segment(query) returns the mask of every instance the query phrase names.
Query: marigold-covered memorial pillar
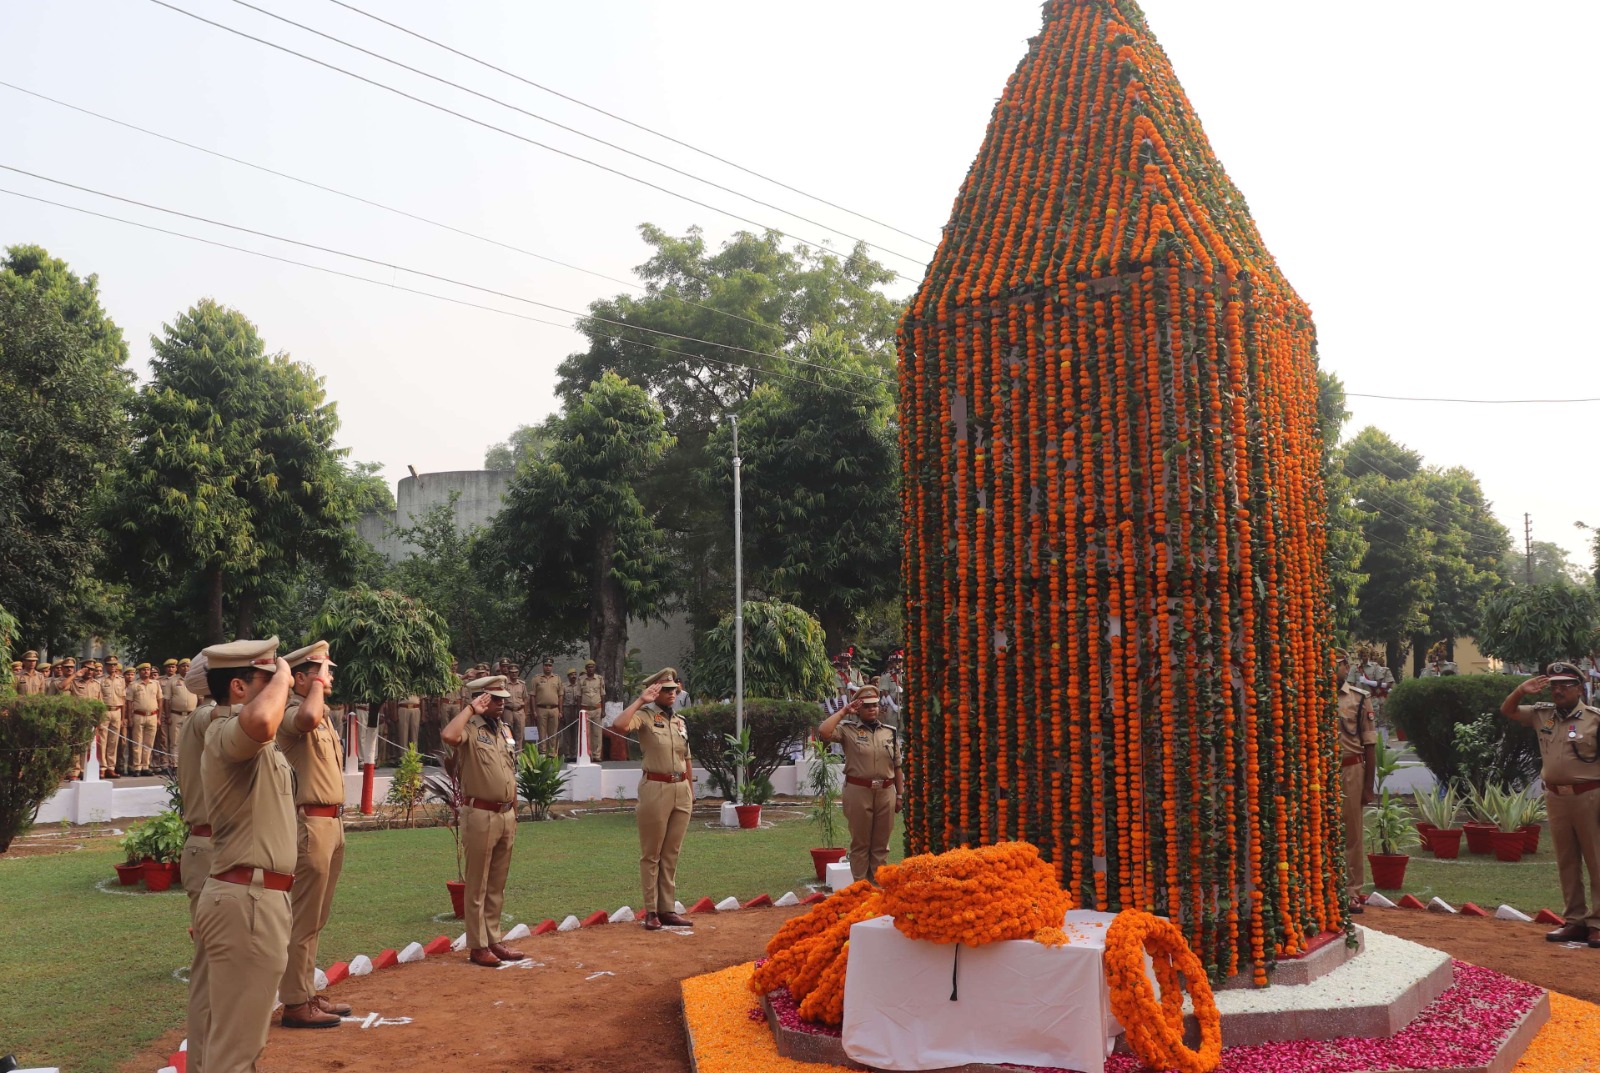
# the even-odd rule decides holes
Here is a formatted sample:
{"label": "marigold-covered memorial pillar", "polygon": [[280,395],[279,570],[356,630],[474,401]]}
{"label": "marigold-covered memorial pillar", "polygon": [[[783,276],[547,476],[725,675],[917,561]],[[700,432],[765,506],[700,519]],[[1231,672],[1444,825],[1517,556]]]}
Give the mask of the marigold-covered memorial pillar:
{"label": "marigold-covered memorial pillar", "polygon": [[1022,838],[1039,845],[1079,903],[1097,909],[1145,908],[1175,920],[1213,977],[1251,970],[1262,984],[1268,964],[1342,921],[1337,765],[1331,720],[1315,337],[1309,311],[1278,270],[1137,6],[1128,0],[1049,0],[1042,30],[1006,86],[929,269],[900,326],[908,687],[906,824],[912,853]]}

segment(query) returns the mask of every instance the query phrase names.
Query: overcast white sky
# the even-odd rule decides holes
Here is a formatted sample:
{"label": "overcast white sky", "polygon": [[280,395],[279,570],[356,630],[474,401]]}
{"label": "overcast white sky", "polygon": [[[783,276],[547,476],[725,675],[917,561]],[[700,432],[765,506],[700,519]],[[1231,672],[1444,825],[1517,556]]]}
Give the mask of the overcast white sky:
{"label": "overcast white sky", "polygon": [[[1143,9],[1283,270],[1315,312],[1323,360],[1354,393],[1481,398],[1599,396],[1594,337],[1581,329],[1596,292],[1592,56],[1600,15],[1593,4],[1555,3],[1524,26],[1503,5],[1413,0],[1312,5],[1254,0],[1146,0]],[[539,82],[928,239],[936,238],[1005,80],[1041,22],[1036,1],[822,0],[795,6],[714,0],[562,2],[351,0],[366,9]],[[215,29],[144,0],[0,0],[0,80],[616,277],[645,257],[635,227],[648,220],[676,232],[698,223],[715,243],[744,224]],[[0,195],[0,244],[39,242],[82,274],[93,271],[144,375],[151,333],[204,295],[245,311],[268,341],[325,375],[355,458],[382,462],[387,474],[479,467],[486,446],[554,409],[552,370],[581,341],[574,332],[406,294]],[[618,286],[174,146],[0,87],[0,164],[578,310]],[[1589,560],[1577,519],[1599,524],[1585,431],[1600,405],[1472,406],[1352,399],[1351,431],[1375,423],[1434,463],[1472,468],[1517,539],[1530,511],[1536,536]],[[877,257],[915,279],[932,248],[790,193],[467,62],[322,0],[251,0],[258,5],[916,258]],[[174,4],[810,240],[851,241],[311,36],[228,0],[170,0]],[[566,314],[167,216],[0,170],[0,187],[568,324]]]}

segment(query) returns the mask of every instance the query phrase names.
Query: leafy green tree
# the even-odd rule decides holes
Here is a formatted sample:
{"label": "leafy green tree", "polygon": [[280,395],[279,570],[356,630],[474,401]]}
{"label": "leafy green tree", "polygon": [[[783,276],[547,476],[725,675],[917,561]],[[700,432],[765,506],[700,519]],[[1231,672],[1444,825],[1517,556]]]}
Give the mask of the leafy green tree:
{"label": "leafy green tree", "polygon": [[[819,622],[801,608],[780,601],[747,601],[744,605],[744,686],[746,696],[820,701],[833,694],[835,677]],[[695,691],[707,697],[733,697],[735,687],[734,626],[731,612],[703,636],[697,648],[693,677]]]}
{"label": "leafy green tree", "polygon": [[25,697],[0,693],[0,854],[5,852],[14,838],[29,829],[40,805],[56,792],[73,765],[75,757],[83,753],[106,709],[99,700],[80,699],[67,694]]}
{"label": "leafy green tree", "polygon": [[453,683],[445,624],[438,615],[411,598],[394,591],[359,587],[332,593],[311,626],[310,636],[327,640],[338,666],[334,689],[339,696],[369,703],[373,713],[385,702],[414,693],[422,695],[443,694]]}
{"label": "leafy green tree", "polygon": [[[1585,584],[1591,580],[1589,574],[1579,565],[1573,562],[1565,548],[1553,542],[1535,540],[1527,547],[1511,546],[1508,539],[1500,564],[1500,573],[1506,581],[1514,585]],[[1529,551],[1531,551],[1531,582],[1529,577],[1530,567]]]}
{"label": "leafy green tree", "polygon": [[635,490],[659,464],[672,443],[659,408],[645,391],[613,373],[604,373],[552,428],[555,435],[545,459],[521,469],[488,533],[482,559],[486,569],[507,574],[521,601],[523,615],[558,636],[588,635],[589,651],[615,700],[623,682],[629,619],[658,615],[668,594],[668,565],[663,536]]}
{"label": "leafy green tree", "polygon": [[11,668],[14,652],[19,651],[18,645],[19,639],[18,633],[19,625],[16,619],[0,605],[0,695],[14,690],[15,684]]}
{"label": "leafy green tree", "polygon": [[1361,567],[1367,578],[1358,590],[1358,635],[1387,644],[1389,666],[1398,667],[1411,637],[1424,628],[1436,587],[1432,566],[1434,534],[1423,522],[1431,503],[1421,489],[1422,458],[1374,427],[1367,427],[1346,445],[1342,454],[1343,471],[1350,484],[1353,504],[1362,516],[1362,534],[1368,545]]}
{"label": "leafy green tree", "polygon": [[548,450],[552,439],[551,422],[547,421],[538,425],[519,425],[506,440],[492,445],[487,449],[484,461],[484,468],[492,470],[515,470],[521,465],[534,463],[542,459]]}
{"label": "leafy green tree", "polygon": [[[255,326],[240,313],[205,298],[153,338],[152,380],[140,393],[134,408],[135,441],[107,515],[120,570],[142,590],[188,588],[190,571],[199,575],[204,593],[192,607],[192,621],[203,621],[209,641],[226,639],[225,608],[233,611],[237,636],[253,636],[261,600],[275,578],[318,564],[338,563],[354,556],[354,504],[334,439],[339,423],[334,405],[326,399],[322,380],[309,368],[280,354],[268,356]],[[154,640],[141,622],[135,639]]]}
{"label": "leafy green tree", "polygon": [[1535,670],[1557,659],[1578,659],[1600,650],[1600,604],[1593,590],[1564,582],[1506,587],[1485,602],[1481,627],[1475,639],[1480,649],[1490,656]]}
{"label": "leafy green tree", "polygon": [[1435,641],[1477,635],[1483,602],[1504,583],[1502,563],[1510,542],[1510,533],[1494,515],[1476,476],[1460,466],[1443,469],[1427,469],[1418,479],[1422,496],[1428,501],[1427,512],[1419,520],[1434,536],[1431,560],[1434,588],[1423,627],[1412,638],[1413,674],[1421,673],[1427,652]]}
{"label": "leafy green tree", "polygon": [[38,246],[14,246],[0,260],[0,599],[11,608],[31,642],[58,648],[115,627],[116,613],[100,578],[103,551],[94,508],[104,480],[124,450],[128,436],[127,406],[132,395],[126,343],[100,304],[96,276],[80,278]]}

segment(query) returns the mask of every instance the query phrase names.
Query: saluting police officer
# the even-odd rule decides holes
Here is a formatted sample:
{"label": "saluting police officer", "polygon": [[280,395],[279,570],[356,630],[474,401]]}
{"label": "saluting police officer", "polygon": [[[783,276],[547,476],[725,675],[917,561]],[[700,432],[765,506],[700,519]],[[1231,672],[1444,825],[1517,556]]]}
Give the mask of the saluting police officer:
{"label": "saluting police officer", "polygon": [[526,954],[502,945],[501,913],[516,829],[515,749],[509,728],[503,720],[505,699],[509,696],[504,675],[477,678],[465,685],[472,698],[440,733],[444,745],[451,746],[463,800],[460,812],[461,838],[466,860],[465,918],[470,963],[493,968],[506,961],[524,960]]}
{"label": "saluting police officer", "polygon": [[880,722],[880,698],[876,686],[862,686],[849,703],[823,721],[816,731],[819,738],[842,745],[845,759],[842,802],[851,834],[850,862],[853,879],[875,881],[876,870],[886,862],[895,813],[899,811],[899,744],[896,730]]}
{"label": "saluting police officer", "polygon": [[[1564,924],[1544,936],[1551,942],[1586,942],[1589,947],[1600,949],[1600,709],[1583,703],[1583,673],[1569,662],[1551,662],[1544,675],[1522,681],[1501,703],[1501,715],[1535,729],[1542,757],[1541,776],[1545,784],[1548,823],[1556,853],[1559,879],[1565,903]],[[1548,686],[1554,703],[1522,704],[1522,699],[1540,692]],[[1583,872],[1588,873],[1589,897],[1585,898]]]}
{"label": "saluting police officer", "polygon": [[520,678],[520,667],[503,659],[498,674],[506,679],[505,689],[509,695],[505,703],[506,721],[511,730],[516,752],[520,753],[524,746],[526,739],[525,733],[528,722],[528,692],[527,683]]}
{"label": "saluting police officer", "polygon": [[212,828],[212,873],[202,889],[195,917],[195,934],[208,960],[210,1018],[205,1041],[205,1073],[244,1073],[254,1069],[266,1043],[277,988],[287,960],[291,921],[290,897],[296,856],[292,769],[274,745],[293,678],[286,660],[276,657],[277,637],[264,640],[244,640],[206,647],[208,687],[220,703],[206,732],[201,771]]}
{"label": "saluting police officer", "polygon": [[643,754],[636,813],[641,851],[640,870],[646,930],[659,930],[662,926],[693,927],[692,921],[676,912],[675,873],[682,842],[690,820],[693,798],[693,779],[686,723],[672,712],[680,685],[675,669],[666,668],[649,677],[642,693],[618,718],[614,728],[623,735],[637,733]]}
{"label": "saluting police officer", "polygon": [[317,995],[314,980],[319,937],[329,918],[333,897],[342,869],[346,841],[341,816],[344,797],[344,754],[338,730],[327,716],[324,699],[334,682],[328,642],[319,640],[286,656],[294,680],[275,742],[294,770],[297,831],[297,850],[291,899],[291,930],[288,961],[277,993],[284,1006],[282,1025],[287,1028],[336,1028],[352,1007]]}
{"label": "saluting police officer", "polygon": [[118,769],[120,744],[123,733],[125,702],[125,683],[117,656],[112,654],[106,657],[106,675],[100,682],[101,698],[107,709],[107,721],[104,725],[105,735],[101,756],[102,776],[109,779],[120,778]]}
{"label": "saluting police officer", "polygon": [[1341,781],[1347,876],[1347,903],[1350,913],[1357,914],[1364,911],[1359,895],[1365,879],[1363,808],[1375,800],[1375,761],[1378,736],[1367,688],[1348,684],[1349,658],[1343,650],[1335,650],[1335,680],[1339,692],[1337,700],[1338,737],[1341,756]]}
{"label": "saluting police officer", "polygon": [[[206,730],[217,707],[205,679],[208,666],[203,652],[191,665],[187,688],[201,700],[201,704],[185,723],[177,743],[177,776],[185,821],[189,828],[181,858],[182,883],[188,898],[191,936],[195,936],[195,921],[202,890],[212,871],[212,831],[208,804],[201,775]],[[210,1023],[209,962],[203,944],[195,937],[190,967],[187,1020],[188,1038],[187,1067],[198,1073],[205,1073],[205,1045]]]}

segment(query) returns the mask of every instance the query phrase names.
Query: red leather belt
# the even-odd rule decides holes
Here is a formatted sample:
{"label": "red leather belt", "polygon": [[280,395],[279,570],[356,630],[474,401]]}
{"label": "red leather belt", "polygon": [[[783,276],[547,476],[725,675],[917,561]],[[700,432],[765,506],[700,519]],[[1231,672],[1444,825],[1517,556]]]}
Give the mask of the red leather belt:
{"label": "red leather belt", "polygon": [[686,781],[689,777],[684,773],[678,772],[666,774],[651,772],[645,772],[645,777],[650,781],[670,783],[677,783]]}
{"label": "red leather belt", "polygon": [[338,818],[343,807],[339,805],[306,804],[298,806],[298,810],[308,816],[328,818]]}
{"label": "red leather belt", "polygon": [[475,798],[467,798],[465,802],[468,806],[485,811],[498,812],[507,811],[513,807],[511,802],[501,802]]}
{"label": "red leather belt", "polygon": [[1342,766],[1345,767],[1353,766],[1364,762],[1364,756],[1358,755],[1345,755],[1342,760]]}
{"label": "red leather belt", "polygon": [[1567,785],[1547,785],[1546,790],[1559,796],[1575,796],[1600,788],[1600,780],[1591,780],[1579,783]]}
{"label": "red leather belt", "polygon": [[207,824],[205,825],[195,825],[190,827],[190,834],[193,836],[210,838],[212,834],[212,826]]}
{"label": "red leather belt", "polygon": [[560,705],[535,705],[540,710],[544,710],[548,711],[559,710]]}
{"label": "red leather belt", "polygon": [[876,790],[891,786],[894,780],[890,779],[871,780],[847,775],[844,780],[848,784],[870,788]]}
{"label": "red leather belt", "polygon": [[139,715],[155,715],[159,713],[154,710],[139,710],[135,709],[132,714]]}
{"label": "red leather belt", "polygon": [[291,891],[294,875],[262,869],[256,869],[249,866],[239,866],[221,873],[215,874],[211,877],[224,882],[241,885],[251,885],[258,870],[261,874],[263,885],[266,889],[283,892]]}

